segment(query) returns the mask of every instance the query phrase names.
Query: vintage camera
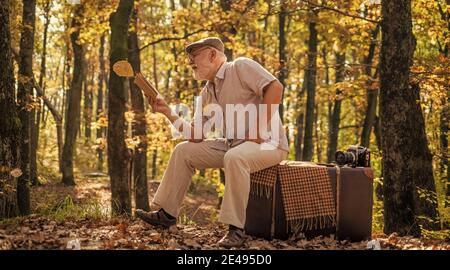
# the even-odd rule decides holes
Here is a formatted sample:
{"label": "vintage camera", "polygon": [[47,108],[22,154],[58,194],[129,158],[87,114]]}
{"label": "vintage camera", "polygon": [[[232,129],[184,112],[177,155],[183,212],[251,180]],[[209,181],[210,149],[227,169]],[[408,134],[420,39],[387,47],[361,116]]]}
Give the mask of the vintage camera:
{"label": "vintage camera", "polygon": [[335,154],[335,160],[338,165],[341,166],[347,165],[353,167],[370,167],[370,151],[368,148],[360,146],[352,145],[346,150],[348,151],[337,151]]}

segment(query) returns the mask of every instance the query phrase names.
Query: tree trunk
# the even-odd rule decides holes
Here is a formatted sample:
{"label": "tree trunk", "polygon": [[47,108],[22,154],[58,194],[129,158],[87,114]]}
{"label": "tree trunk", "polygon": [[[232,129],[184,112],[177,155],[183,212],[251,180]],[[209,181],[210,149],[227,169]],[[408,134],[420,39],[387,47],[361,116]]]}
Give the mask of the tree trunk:
{"label": "tree trunk", "polygon": [[[223,42],[225,46],[225,54],[228,60],[228,61],[232,61],[233,57],[233,50],[229,44],[230,44],[230,40],[227,35],[235,35],[237,34],[237,30],[235,28],[232,24],[223,24],[221,28],[217,30],[221,39]],[[232,1],[230,0],[220,0],[220,6],[223,12],[228,13],[231,11],[231,7]]]}
{"label": "tree trunk", "polygon": [[22,174],[19,178],[17,184],[17,193],[19,212],[23,215],[29,214],[30,208],[29,188],[30,182],[30,120],[30,112],[27,106],[30,102],[29,98],[32,94],[32,81],[33,73],[32,69],[33,65],[34,38],[35,24],[35,0],[23,0],[23,17],[19,56],[19,73],[18,92],[17,97],[19,105],[19,114],[22,124],[22,129],[21,166]]}
{"label": "tree trunk", "polygon": [[[338,143],[338,138],[340,121],[341,105],[342,99],[341,95],[342,91],[337,88],[336,91],[336,98],[332,109],[332,113],[329,117],[328,139],[327,156],[327,162],[330,163],[334,161],[335,157],[335,152],[337,151]],[[335,83],[342,82],[344,79],[345,55],[345,53],[339,54],[341,53],[335,53],[336,62],[335,79]]]}
{"label": "tree trunk", "polygon": [[16,180],[11,173],[12,170],[20,168],[21,123],[21,119],[19,118],[17,105],[15,99],[15,87],[12,58],[10,47],[11,43],[9,15],[9,3],[0,5],[0,94],[0,122],[0,179],[3,179],[0,183],[0,221],[1,219],[17,215],[17,202],[15,190],[15,186]]}
{"label": "tree trunk", "polygon": [[83,64],[84,52],[83,46],[77,43],[79,37],[81,25],[79,20],[82,15],[83,11],[82,5],[78,5],[75,9],[74,16],[72,20],[72,27],[76,29],[70,35],[73,50],[74,60],[73,76],[70,89],[68,94],[67,101],[68,106],[67,109],[65,125],[65,137],[62,155],[62,182],[66,185],[75,185],[73,166],[73,158],[76,145],[76,138],[80,123],[80,108],[84,68]]}
{"label": "tree trunk", "polygon": [[[285,131],[287,140],[288,148],[289,148],[291,143],[290,132],[290,127],[287,125],[286,124]],[[286,110],[289,111],[292,109],[292,104],[290,99],[289,99],[287,100],[286,101]],[[287,92],[291,93],[292,86],[288,86],[287,88]],[[289,121],[289,120],[290,119],[286,120]]]}
{"label": "tree trunk", "polygon": [[153,150],[152,159],[152,179],[155,179],[156,178],[157,170],[157,149],[155,149]]}
{"label": "tree trunk", "polygon": [[[448,158],[448,137],[450,126],[450,95],[448,91],[446,101],[440,115],[440,156],[441,154],[440,163],[440,169],[441,173],[444,177],[444,183],[446,187],[446,197],[450,199],[450,171]],[[444,206],[449,208],[450,203],[447,199]]]}
{"label": "tree trunk", "polygon": [[[85,65],[83,78],[84,92],[83,90],[84,98],[84,114],[83,112],[84,120],[84,127],[85,143],[87,144],[91,139],[91,125],[92,119],[93,99],[93,95],[92,90],[90,87],[92,83],[93,79],[89,80],[88,79],[89,70],[87,61],[84,61],[84,67]],[[93,71],[90,72],[93,74]]]}
{"label": "tree trunk", "polygon": [[[380,119],[376,114],[375,116],[374,123],[373,130],[374,128],[375,140],[378,148],[381,152],[381,132]],[[383,201],[383,181],[384,180],[380,179],[381,183],[382,184],[378,183],[376,189],[376,194],[377,198],[379,201]],[[381,175],[383,175],[383,167],[381,164]]]}
{"label": "tree trunk", "polygon": [[[105,83],[105,65],[104,54],[105,34],[103,34],[100,39],[99,58],[99,64],[98,85],[97,104],[97,108],[96,121],[99,121],[100,117],[105,117],[103,103],[103,87]],[[99,171],[103,171],[103,145],[97,148],[98,161],[97,168]],[[97,139],[103,138],[105,131],[105,127],[98,127],[96,134]]]}
{"label": "tree trunk", "polygon": [[309,24],[308,57],[306,84],[307,99],[306,104],[306,108],[304,134],[302,160],[307,161],[311,161],[313,154],[313,131],[314,119],[315,97],[316,80],[317,54],[317,34],[316,25],[315,21],[317,14],[313,12],[311,20]]}
{"label": "tree trunk", "polygon": [[[71,72],[70,71],[72,63],[73,57],[73,52],[71,49],[70,39],[65,39],[65,47],[66,51],[64,64],[63,83],[62,81],[63,91],[63,99],[61,111],[63,119],[63,124],[65,127],[66,123],[68,107],[68,98],[70,89],[70,85],[72,80]],[[70,25],[73,21],[73,19],[68,19],[65,23],[65,31],[70,31],[68,30],[72,27]],[[61,166],[61,174],[63,170]],[[62,159],[62,154],[61,156],[61,161]]]}
{"label": "tree trunk", "polygon": [[[128,184],[128,179],[129,173],[127,169],[130,158],[130,155],[125,143],[125,136],[126,128],[124,114],[126,110],[125,103],[125,78],[117,76],[114,72],[110,72],[108,100],[109,100],[108,121],[108,133],[107,137],[108,143],[108,168],[111,181],[112,203],[112,208],[113,214],[131,214],[131,205],[130,192]],[[112,70],[113,64],[120,60],[126,59],[128,54],[127,38],[130,16],[133,9],[133,0],[120,0],[117,10],[111,14],[110,18],[111,34],[110,57],[110,70]]]}
{"label": "tree trunk", "polygon": [[320,139],[320,135],[319,131],[320,129],[318,121],[319,117],[319,107],[316,103],[315,112],[314,121],[315,131],[316,149],[317,158],[317,162],[320,163],[321,163],[321,158],[322,152]]}
{"label": "tree trunk", "polygon": [[[156,62],[157,64],[156,49],[154,44],[152,49],[153,65],[153,74],[155,85],[155,87],[158,87],[157,68]],[[156,178],[157,170],[157,149],[155,148],[152,153],[152,179],[154,179]],[[170,71],[168,74],[168,77],[170,77]],[[175,48],[175,44],[173,45],[174,47],[172,48]],[[176,55],[176,52],[174,52],[174,55]],[[179,91],[177,87],[177,92]],[[179,98],[179,97],[180,96],[176,97]]]}
{"label": "tree trunk", "polygon": [[[270,0],[267,0],[265,1],[268,6],[267,10],[267,14],[268,15],[264,16],[263,22],[264,20],[263,33],[266,33],[269,23],[269,19],[268,21],[269,15],[272,11],[272,4]],[[266,46],[265,39],[263,34],[260,34],[260,43],[259,48],[265,51],[266,50]],[[264,52],[261,56],[261,63],[264,67],[266,59],[265,57],[265,53]]]}
{"label": "tree trunk", "polygon": [[[134,78],[129,78],[130,88],[130,93],[132,109],[134,114],[134,120],[132,123],[132,137],[139,137],[139,143],[134,150],[132,179],[134,184],[135,200],[135,204],[137,209],[149,210],[149,206],[147,180],[147,141],[146,122],[143,93],[134,83]],[[134,8],[131,18],[131,22],[133,26],[133,31],[128,31],[128,42],[129,50],[128,59],[135,72],[140,72],[140,58],[137,33],[138,9]]]}
{"label": "tree trunk", "polygon": [[295,137],[294,148],[295,146],[295,160],[297,160],[298,161],[302,159],[301,157],[302,149],[303,129],[304,129],[303,123],[304,125],[304,113],[302,112],[300,112],[296,120],[297,133]]}
{"label": "tree trunk", "polygon": [[283,92],[281,101],[279,107],[279,112],[280,118],[283,122],[284,117],[283,116],[284,113],[283,98],[286,85],[285,80],[287,78],[288,74],[286,50],[286,42],[285,29],[287,12],[286,11],[285,0],[282,0],[280,4],[281,10],[278,17],[279,17],[279,74],[278,78],[280,82],[283,86]]}
{"label": "tree trunk", "polygon": [[[219,171],[220,181],[224,186],[226,181],[224,169],[220,168]],[[224,197],[218,197],[218,200],[217,209],[220,209],[222,204],[223,198]]]}
{"label": "tree trunk", "polygon": [[[62,72],[61,87],[61,96],[62,94],[60,105],[61,103],[60,109],[61,115],[63,118],[63,123],[64,125],[65,121],[64,119],[66,110],[65,111],[66,103],[66,69],[68,58],[68,49],[66,49],[66,53],[64,56],[64,60]],[[61,162],[60,171],[62,174],[62,164]],[[62,159],[62,150],[61,152],[61,161]]]}
{"label": "tree trunk", "polygon": [[382,0],[382,41],[380,55],[380,115],[382,139],[382,160],[384,183],[383,189],[385,233],[397,232],[401,235],[420,235],[420,225],[429,228],[436,227],[420,217],[432,218],[435,222],[437,217],[436,204],[419,197],[419,192],[429,195],[435,194],[436,190],[433,176],[431,155],[428,148],[424,125],[424,120],[418,100],[420,100],[418,85],[410,85],[409,77],[415,46],[415,42],[412,32],[411,3],[409,0]]}
{"label": "tree trunk", "polygon": [[[31,133],[30,150],[30,176],[31,184],[35,186],[39,184],[37,173],[37,152],[39,144],[39,136],[41,119],[44,115],[45,107],[41,105],[40,111],[32,110],[31,122],[35,120],[35,124],[33,124],[33,129]],[[46,89],[44,88],[44,80],[46,69],[46,57],[47,41],[47,37],[48,29],[50,21],[49,17],[50,5],[50,0],[47,0],[44,7],[45,15],[44,31],[43,36],[43,43],[42,45],[43,49],[41,57],[41,65],[39,79],[39,85],[42,90]],[[40,99],[38,103],[42,103]]]}
{"label": "tree trunk", "polygon": [[366,147],[370,147],[370,137],[372,129],[374,125],[374,121],[376,113],[377,102],[378,98],[378,92],[380,92],[376,89],[370,89],[367,93],[367,105],[365,115],[362,132],[361,135],[361,141],[360,145]]}
{"label": "tree trunk", "polygon": [[[301,88],[300,89],[297,100],[297,105],[299,113],[297,117],[296,122],[297,133],[295,137],[294,145],[295,149],[295,160],[300,161],[302,158],[302,149],[304,125],[304,112],[302,106],[301,108],[303,98],[306,91],[306,83],[303,83]],[[308,77],[308,71],[306,68],[304,71],[304,77],[303,81],[306,82],[306,78]]]}
{"label": "tree trunk", "polygon": [[366,87],[367,87],[367,105],[363,127],[361,135],[361,146],[370,147],[370,137],[372,128],[374,125],[374,121],[376,113],[377,102],[378,96],[378,89],[371,89],[372,73],[372,67],[371,67],[375,53],[375,49],[377,45],[377,38],[379,31],[380,26],[378,24],[375,29],[372,30],[370,46],[369,47],[369,52],[367,56],[364,61],[364,63],[366,66],[365,70],[365,74],[369,77]]}
{"label": "tree trunk", "polygon": [[[179,65],[174,65],[176,66],[171,66],[167,73],[166,87],[166,91],[169,91],[170,83],[170,79],[172,71],[172,68],[175,74],[174,79],[175,97],[175,101],[177,104],[181,102],[180,99],[181,94],[180,83],[180,76],[178,70]],[[172,44],[171,42],[171,50],[174,57],[174,62],[177,63],[178,61],[178,55],[177,51],[176,44],[174,41]],[[172,18],[173,20],[174,18],[174,12],[176,11],[175,2],[174,0],[171,0],[170,3]],[[175,25],[173,25],[171,30],[173,34],[176,34],[177,32]],[[153,50],[154,52],[154,47]]]}
{"label": "tree trunk", "polygon": [[158,85],[159,85],[158,83],[159,79],[158,81],[157,64],[157,58],[156,49],[156,45],[152,45],[152,57],[153,61],[152,62],[152,70],[154,82],[154,86],[158,89],[159,88]]}

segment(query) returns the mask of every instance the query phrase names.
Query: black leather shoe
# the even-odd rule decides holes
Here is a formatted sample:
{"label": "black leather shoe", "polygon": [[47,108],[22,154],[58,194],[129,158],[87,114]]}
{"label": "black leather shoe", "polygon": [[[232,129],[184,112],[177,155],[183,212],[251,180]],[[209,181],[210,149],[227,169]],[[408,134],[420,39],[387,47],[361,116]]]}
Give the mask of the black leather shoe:
{"label": "black leather shoe", "polygon": [[141,209],[137,209],[135,212],[136,216],[138,217],[147,223],[152,225],[155,226],[161,226],[165,228],[169,228],[171,226],[176,224],[176,219],[171,219],[166,216],[162,210],[157,211],[153,211],[147,212]]}
{"label": "black leather shoe", "polygon": [[243,230],[242,229],[234,228],[230,228],[228,232],[218,243],[219,246],[222,247],[229,249],[229,248],[236,247],[236,248],[240,247],[244,244],[245,240],[245,234]]}

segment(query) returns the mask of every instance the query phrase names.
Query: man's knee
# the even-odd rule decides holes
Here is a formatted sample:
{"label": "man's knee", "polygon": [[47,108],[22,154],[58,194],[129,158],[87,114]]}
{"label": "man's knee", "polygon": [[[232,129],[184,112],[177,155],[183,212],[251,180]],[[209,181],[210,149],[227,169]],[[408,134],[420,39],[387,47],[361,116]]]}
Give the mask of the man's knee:
{"label": "man's knee", "polygon": [[180,154],[184,154],[190,151],[191,151],[192,146],[190,142],[186,141],[179,143],[174,147],[173,152],[174,153]]}
{"label": "man's knee", "polygon": [[235,150],[237,149],[232,149],[228,151],[227,151],[224,157],[224,165],[226,166],[233,163],[245,162],[245,159],[242,153],[238,151]]}
{"label": "man's knee", "polygon": [[185,141],[180,143],[175,146],[172,152],[172,157],[176,157],[181,158],[187,161],[188,161],[192,160],[190,159],[195,156],[195,152],[198,152],[198,145],[196,145],[196,143]]}

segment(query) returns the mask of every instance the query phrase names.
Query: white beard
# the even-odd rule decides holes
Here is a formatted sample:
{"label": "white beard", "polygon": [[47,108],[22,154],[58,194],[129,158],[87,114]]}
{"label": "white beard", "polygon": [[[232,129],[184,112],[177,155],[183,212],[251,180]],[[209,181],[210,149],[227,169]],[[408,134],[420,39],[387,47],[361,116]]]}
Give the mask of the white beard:
{"label": "white beard", "polygon": [[194,70],[193,72],[194,72],[193,76],[195,80],[202,80],[202,79],[200,75],[198,72]]}
{"label": "white beard", "polygon": [[212,67],[213,66],[210,66],[202,68],[202,71],[198,70],[200,69],[194,70],[193,69],[194,75],[194,79],[197,80],[207,80],[207,74],[211,71]]}

